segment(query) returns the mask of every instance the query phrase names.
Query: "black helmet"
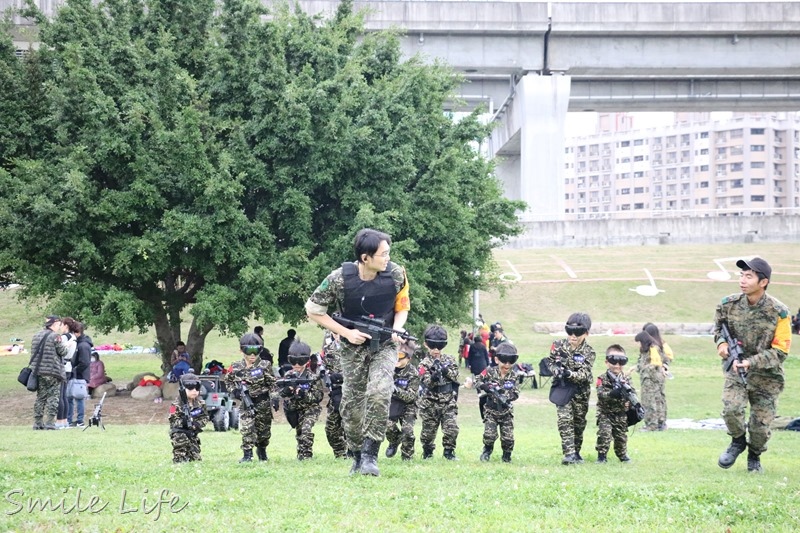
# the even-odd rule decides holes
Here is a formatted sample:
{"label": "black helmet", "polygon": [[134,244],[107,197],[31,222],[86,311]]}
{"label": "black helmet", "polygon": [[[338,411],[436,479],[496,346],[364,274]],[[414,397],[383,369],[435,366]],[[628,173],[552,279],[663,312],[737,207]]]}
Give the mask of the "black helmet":
{"label": "black helmet", "polygon": [[191,368],[187,373],[183,374],[180,378],[181,383],[185,386],[188,385],[199,385],[200,381],[197,375],[194,374]]}
{"label": "black helmet", "polygon": [[311,353],[311,349],[309,345],[296,339],[291,345],[288,352],[288,361],[293,365],[305,365],[310,361]]}
{"label": "black helmet", "polygon": [[500,362],[513,364],[517,362],[518,358],[517,348],[509,342],[501,342],[496,348],[495,352],[495,356]]}
{"label": "black helmet", "polygon": [[442,327],[438,325],[429,325],[424,332],[424,340],[428,348],[442,350],[447,344],[448,335],[446,330]]}

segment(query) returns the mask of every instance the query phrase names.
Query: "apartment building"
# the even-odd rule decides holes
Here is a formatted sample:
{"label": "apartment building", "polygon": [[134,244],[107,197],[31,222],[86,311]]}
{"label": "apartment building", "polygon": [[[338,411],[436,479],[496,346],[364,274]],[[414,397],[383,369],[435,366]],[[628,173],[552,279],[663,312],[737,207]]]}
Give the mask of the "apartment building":
{"label": "apartment building", "polygon": [[678,113],[672,126],[634,130],[630,116],[623,114],[601,115],[597,134],[567,140],[565,163],[565,218],[569,220],[605,218],[642,218],[672,216],[758,216],[800,212],[800,113],[735,114],[724,120],[712,120],[707,113]]}

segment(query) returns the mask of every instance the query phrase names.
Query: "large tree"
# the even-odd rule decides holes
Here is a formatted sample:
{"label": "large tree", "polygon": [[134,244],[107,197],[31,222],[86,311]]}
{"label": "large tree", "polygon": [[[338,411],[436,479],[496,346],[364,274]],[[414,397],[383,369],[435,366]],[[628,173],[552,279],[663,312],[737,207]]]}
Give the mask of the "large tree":
{"label": "large tree", "polygon": [[434,320],[450,324],[466,319],[470,292],[487,278],[475,279],[474,271],[492,271],[491,247],[517,232],[516,211],[523,206],[505,199],[489,164],[474,148],[488,134],[475,113],[456,123],[441,111],[458,80],[444,65],[426,65],[418,58],[402,61],[397,37],[390,33],[364,34],[362,17],[344,0],[333,18],[326,21],[282,5],[268,12],[255,0],[227,0],[220,6],[209,0],[70,0],[52,21],[40,20],[42,47],[30,60],[30,68],[13,67],[9,80],[42,79],[38,114],[23,121],[18,136],[29,140],[0,171],[0,271],[24,286],[24,297],[50,297],[55,309],[76,314],[100,331],[154,327],[165,356],[180,336],[180,313],[188,308],[193,318],[185,341],[197,367],[201,366],[205,336],[215,327],[226,333],[242,333],[249,318],[296,323],[304,319],[303,303],[328,270],[352,258],[351,241],[357,229],[370,225],[393,234],[393,259],[406,266],[412,286],[412,325]]}

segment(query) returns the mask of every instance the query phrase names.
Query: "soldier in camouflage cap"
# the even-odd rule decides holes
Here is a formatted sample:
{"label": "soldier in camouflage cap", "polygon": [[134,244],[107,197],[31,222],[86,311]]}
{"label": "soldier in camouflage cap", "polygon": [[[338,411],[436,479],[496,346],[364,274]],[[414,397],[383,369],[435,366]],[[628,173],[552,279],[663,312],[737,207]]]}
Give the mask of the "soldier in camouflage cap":
{"label": "soldier in camouflage cap", "polygon": [[183,401],[179,396],[170,407],[169,423],[170,427],[170,437],[173,450],[173,463],[201,461],[201,444],[198,435],[209,420],[204,403],[199,397],[201,384],[197,376],[190,372],[181,376],[180,381],[185,389],[188,409],[184,408]]}
{"label": "soldier in camouflage cap", "polygon": [[396,334],[380,338],[380,348],[373,353],[369,346],[370,335],[341,325],[328,314],[329,306],[336,306],[344,319],[359,320],[366,314],[382,320],[383,326],[402,331],[410,309],[409,287],[404,268],[389,261],[391,239],[389,235],[372,229],[362,229],[357,233],[354,243],[356,262],[344,264],[326,277],[306,302],[306,312],[310,320],[341,336],[342,346],[340,358],[344,382],[340,409],[348,447],[354,459],[350,474],[357,473],[378,476],[377,457],[380,443],[384,440],[393,386],[393,375],[397,352],[397,345],[402,339]]}
{"label": "soldier in camouflage cap", "polygon": [[[724,298],[716,310],[714,333],[719,356],[725,361],[729,356],[729,346],[724,340],[721,334],[722,325],[726,322],[731,335],[738,341],[743,353],[743,362],[733,361],[730,371],[725,374],[722,415],[732,440],[730,446],[719,458],[718,465],[723,468],[730,468],[744,449],[748,449],[747,471],[758,473],[762,472],[760,456],[767,448],[767,442],[771,436],[770,425],[776,414],[778,397],[784,388],[783,363],[789,354],[791,333],[788,307],[775,298],[765,293],[771,278],[772,268],[763,258],[756,257],[751,259],[738,261],[737,266],[742,270],[739,285],[741,292]],[[739,375],[739,368],[746,372],[746,385]],[[750,406],[749,420],[746,424],[745,413],[748,402]]]}

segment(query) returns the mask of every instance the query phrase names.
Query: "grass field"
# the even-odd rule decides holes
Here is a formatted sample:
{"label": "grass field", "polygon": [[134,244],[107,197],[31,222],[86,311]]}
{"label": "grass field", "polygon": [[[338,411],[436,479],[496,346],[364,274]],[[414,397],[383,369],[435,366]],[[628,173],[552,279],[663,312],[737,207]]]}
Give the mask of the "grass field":
{"label": "grass field", "polygon": [[[295,460],[294,439],[286,423],[275,424],[268,464],[238,465],[240,437],[236,432],[202,434],[204,462],[172,466],[165,420],[131,425],[112,409],[106,411],[107,430],[31,432],[29,415],[1,421],[0,468],[4,496],[0,504],[0,530],[5,531],[298,531],[499,531],[796,531],[800,526],[800,434],[775,430],[764,460],[764,475],[748,475],[742,458],[730,471],[720,470],[715,461],[730,439],[721,430],[672,430],[656,433],[633,432],[628,441],[633,464],[594,465],[594,408],[590,410],[583,455],[587,464],[563,468],[553,406],[546,401],[547,391],[526,388],[516,406],[516,446],[512,465],[499,463],[499,448],[489,464],[479,463],[482,429],[473,392],[463,389],[460,400],[458,462],[443,461],[439,445],[434,460],[408,463],[380,458],[381,478],[347,477],[348,463],[332,459],[321,422],[316,426],[315,459],[300,464]],[[772,263],[774,275],[769,291],[795,311],[800,301],[800,245],[676,246],[600,249],[498,250],[499,270],[520,276],[504,295],[481,293],[481,310],[488,321],[501,321],[527,361],[539,361],[554,337],[532,331],[535,322],[562,322],[575,310],[587,310],[596,322],[711,322],[718,299],[737,290],[735,261],[719,261],[734,276],[728,281],[711,280],[707,273],[720,269],[713,260],[761,254]],[[676,352],[675,379],[667,382],[669,418],[718,418],[722,382],[710,337],[667,337]],[[29,340],[45,310],[16,304],[10,291],[0,293],[0,339],[18,336]],[[117,382],[140,371],[158,369],[158,361],[153,355],[113,355],[105,358],[107,369]],[[780,400],[779,415],[800,417],[800,363],[792,356],[786,363],[787,387]],[[0,401],[11,402],[24,393],[15,380],[25,356],[0,357]],[[230,363],[236,341],[211,334],[206,355]],[[151,346],[154,334],[121,333],[95,337],[96,342],[125,342]],[[589,340],[598,352],[613,341],[635,350],[631,336],[591,335]],[[660,293],[649,298],[629,289],[651,284],[643,269],[648,269]],[[268,346],[275,349],[287,326],[268,326]],[[302,324],[299,334],[316,344],[321,332]],[[41,510],[42,499],[50,498],[56,510]],[[594,373],[603,371],[599,360]]]}

